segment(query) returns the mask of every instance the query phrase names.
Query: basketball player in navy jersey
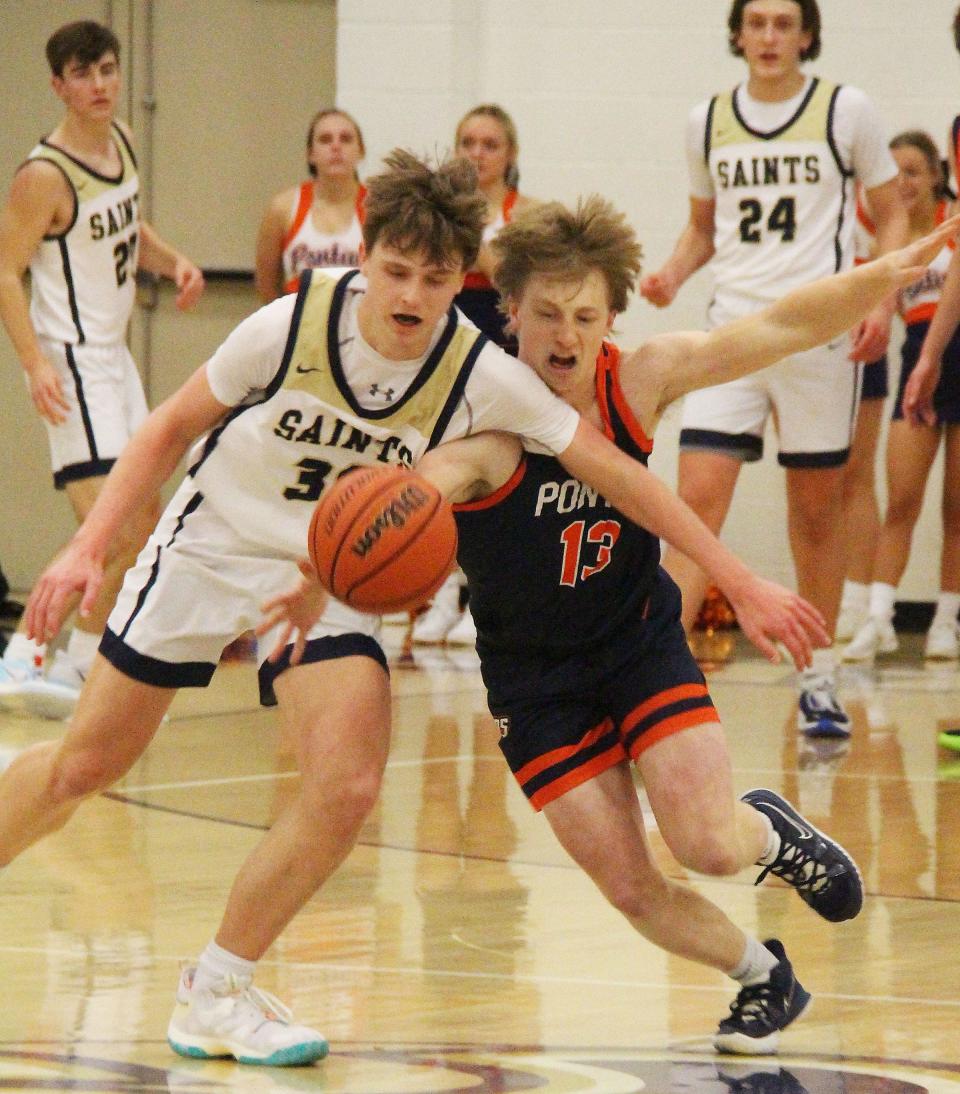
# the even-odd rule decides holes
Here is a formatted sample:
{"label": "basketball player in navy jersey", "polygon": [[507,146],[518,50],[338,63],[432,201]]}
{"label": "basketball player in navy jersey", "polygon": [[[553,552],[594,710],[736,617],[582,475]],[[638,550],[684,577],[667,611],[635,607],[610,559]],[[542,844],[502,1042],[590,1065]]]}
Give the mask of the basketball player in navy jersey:
{"label": "basketball player in navy jersey", "polygon": [[[709,260],[716,282],[708,317],[711,327],[757,310],[796,286],[852,265],[856,179],[862,182],[877,229],[878,254],[907,242],[909,224],[897,189],[897,171],[873,103],[857,88],[835,85],[802,72],[803,61],[816,59],[820,49],[820,13],[816,0],[732,0],[728,18],[730,49],[746,61],[749,76],[743,84],[693,108],[687,130],[687,158],[691,184],[689,220],[666,264],[640,281],[640,293],[659,308],[669,305],[685,281]],[[836,367],[839,361],[873,362],[885,350],[895,301],[884,301],[856,327],[852,344],[844,337],[751,377],[700,391],[685,400],[681,425],[678,492],[715,532],[723,526],[743,463],[761,459],[766,419],[776,417],[780,464],[785,467],[789,536],[799,592],[819,609],[834,635],[844,572],[843,481],[859,397],[860,369]],[[849,719],[836,694],[836,653],[831,647],[817,651],[812,668],[801,674],[797,729],[810,736],[849,737]],[[707,586],[703,573],[684,556],[668,551],[666,566],[682,590],[684,626],[691,629]]]}
{"label": "basketball player in navy jersey", "polygon": [[[706,874],[730,875],[753,863],[791,883],[814,910],[832,922],[856,916],[864,895],[856,866],[841,847],[817,831],[775,792],[756,789],[735,802],[725,738],[704,681],[684,639],[677,588],[659,564],[659,541],[540,449],[524,452],[516,439],[483,434],[441,445],[423,458],[418,468],[456,501],[461,562],[475,607],[481,668],[505,756],[533,807],[542,809],[561,843],[637,930],[668,951],[725,971],[743,986],[715,1038],[718,1049],[733,1052],[775,1052],[780,1031],[801,1014],[808,1001],[780,942],[749,937],[700,894],[663,876],[652,859],[629,764],[636,762],[665,842],[681,864]],[[601,199],[592,197],[573,212],[553,202],[519,215],[495,240],[497,287],[506,301],[522,359],[558,394],[635,459],[645,462],[657,420],[670,401],[707,382],[742,375],[847,329],[885,295],[914,278],[960,224],[960,218],[927,240],[861,271],[815,282],[759,313],[711,332],[662,335],[627,356],[606,340],[616,315],[624,309],[638,269],[640,249],[626,220]],[[273,603],[266,627],[284,619],[305,625],[309,582]]]}
{"label": "basketball player in navy jersey", "polygon": [[[49,38],[46,49],[53,89],[66,108],[61,122],[32,151],[16,173],[0,221],[0,316],[24,371],[33,404],[46,426],[56,489],[64,489],[79,524],[89,512],[112,464],[148,412],[141,382],[125,341],[134,301],[136,272],[141,269],[171,279],[177,287],[177,307],[191,307],[203,291],[202,271],[163,240],[139,213],[140,187],[129,131],[114,118],[120,95],[120,45],[110,28],[83,20],[63,26]],[[25,705],[36,713],[62,717],[70,712],[90,667],[124,573],[139,551],[160,510],[157,500],[117,533],[100,596],[76,625],[45,676],[45,644],[28,639],[22,622],[0,661],[0,705]],[[29,305],[22,282],[28,267],[32,279]]]}
{"label": "basketball player in navy jersey", "polygon": [[[662,483],[555,396],[532,370],[491,343],[452,304],[480,248],[486,208],[472,165],[459,159],[435,168],[398,149],[368,185],[361,271],[305,270],[297,294],[284,295],[245,319],[208,361],[150,416],[124,449],[82,527],[38,582],[27,606],[28,629],[35,639],[53,637],[71,596],[90,606],[102,581],[104,557],[117,530],[176,470],[192,445],[190,468],[122,587],[93,666],[63,739],[38,744],[17,756],[0,778],[0,867],[72,816],[83,800],[115,782],[147,748],[179,686],[204,686],[212,676],[224,647],[261,618],[261,604],[289,586],[304,550],[311,514],[326,484],[351,466],[414,465],[432,446],[482,430],[517,432],[558,456],[570,473],[616,503],[627,516],[696,557],[731,597],[743,625],[770,653],[782,641],[801,667],[826,637],[816,612],[792,592],[752,575]],[[377,797],[390,743],[390,689],[377,618],[318,597],[315,616],[296,649],[303,658],[261,665],[261,683],[273,684],[302,763],[298,790],[241,867],[216,936],[181,978],[167,1037],[175,1051],[191,1057],[227,1056],[268,1066],[310,1063],[327,1053],[321,1034],[288,1018],[252,986],[257,961],[348,854]]]}

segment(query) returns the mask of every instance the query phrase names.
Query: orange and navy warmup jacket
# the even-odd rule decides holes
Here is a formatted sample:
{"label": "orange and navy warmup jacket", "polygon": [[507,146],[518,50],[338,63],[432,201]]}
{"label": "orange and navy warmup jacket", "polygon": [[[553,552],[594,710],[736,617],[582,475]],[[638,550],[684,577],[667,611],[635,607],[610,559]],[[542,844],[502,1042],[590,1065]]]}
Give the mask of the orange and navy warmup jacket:
{"label": "orange and navy warmup jacket", "polygon": [[[630,521],[596,492],[572,476],[554,457],[526,451],[512,478],[490,497],[454,507],[459,537],[458,560],[468,579],[472,612],[478,629],[479,651],[569,651],[590,646],[616,630],[624,620],[642,613],[656,578],[660,556],[659,538]],[[630,412],[618,381],[619,349],[605,342],[597,361],[596,388],[606,435],[625,453],[646,464],[652,444]]]}

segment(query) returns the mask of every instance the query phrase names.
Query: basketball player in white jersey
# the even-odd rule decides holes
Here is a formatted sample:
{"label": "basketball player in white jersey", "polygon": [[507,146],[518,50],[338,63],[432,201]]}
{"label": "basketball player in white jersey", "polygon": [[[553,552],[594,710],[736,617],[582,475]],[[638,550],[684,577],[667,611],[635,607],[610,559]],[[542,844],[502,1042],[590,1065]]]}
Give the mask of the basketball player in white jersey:
{"label": "basketball player in white jersey", "polygon": [[[119,44],[111,30],[94,22],[83,21],[64,25],[50,37],[46,48],[53,88],[67,110],[59,125],[32,150],[17,172],[0,219],[0,316],[23,368],[34,406],[47,427],[55,486],[65,491],[79,523],[87,516],[108,471],[147,412],[142,385],[125,342],[138,268],[171,278],[178,288],[177,307],[190,307],[203,291],[201,270],[168,245],[139,214],[139,180],[128,131],[114,119],[120,92]],[[117,531],[99,598],[76,623],[63,652],[59,651],[48,677],[43,674],[45,645],[28,639],[21,624],[0,661],[0,704],[25,704],[35,712],[55,717],[69,714],[92,662],[123,574],[140,549],[160,510],[155,502]],[[28,267],[32,278],[29,306],[22,282]]]}
{"label": "basketball player in white jersey", "polygon": [[[687,154],[691,180],[690,219],[666,265],[641,281],[641,294],[658,307],[667,306],[690,275],[712,259],[716,285],[708,316],[711,327],[755,311],[797,285],[852,266],[856,179],[862,182],[877,226],[877,254],[907,242],[907,218],[897,190],[897,171],[872,102],[860,91],[805,75],[800,65],[820,52],[820,15],[816,0],[733,0],[728,19],[730,49],[748,63],[748,81],[694,108],[687,129]],[[765,421],[775,416],[779,443],[779,463],[785,467],[790,541],[800,593],[817,606],[834,634],[843,578],[842,485],[859,399],[860,367],[837,367],[846,356],[856,362],[873,361],[885,350],[895,301],[891,298],[867,317],[854,333],[852,345],[844,338],[750,377],[688,395],[683,408],[678,492],[715,532],[723,525],[743,462],[761,458]],[[832,648],[816,651],[813,667],[801,677],[798,728],[811,736],[848,737],[850,722],[835,693],[835,654]],[[665,565],[682,589],[686,630],[695,620],[707,583],[701,570],[687,558],[670,551]]]}
{"label": "basketball player in white jersey", "polygon": [[[122,452],[85,523],[36,585],[26,615],[32,636],[49,639],[57,630],[67,601],[78,593],[89,606],[100,585],[105,552],[117,530],[173,473],[196,440],[189,471],[126,579],[65,736],[21,752],[0,778],[0,867],[69,818],[84,799],[117,780],[145,750],[178,688],[208,683],[226,644],[261,620],[261,604],[285,591],[297,575],[312,511],[326,484],[354,465],[413,464],[438,442],[489,429],[522,434],[619,507],[627,516],[696,557],[730,596],[746,630],[775,656],[774,642],[784,642],[799,667],[810,662],[811,646],[827,640],[816,612],[797,595],[752,575],[668,489],[547,388],[532,370],[493,345],[451,305],[479,251],[486,207],[471,165],[459,159],[434,169],[399,150],[387,159],[388,170],[368,181],[362,268],[336,277],[322,270],[306,271],[297,294],[280,297],[243,321],[205,365],[151,415]],[[176,1052],[195,1057],[231,1055],[247,1063],[310,1064],[328,1051],[321,1034],[293,1022],[251,985],[256,964],[291,919],[345,858],[377,797],[390,742],[390,687],[376,620],[333,601],[279,661],[260,664],[261,683],[271,684],[296,741],[302,776],[297,792],[239,871],[218,933],[181,980],[168,1038]],[[275,642],[264,636],[262,659]]]}

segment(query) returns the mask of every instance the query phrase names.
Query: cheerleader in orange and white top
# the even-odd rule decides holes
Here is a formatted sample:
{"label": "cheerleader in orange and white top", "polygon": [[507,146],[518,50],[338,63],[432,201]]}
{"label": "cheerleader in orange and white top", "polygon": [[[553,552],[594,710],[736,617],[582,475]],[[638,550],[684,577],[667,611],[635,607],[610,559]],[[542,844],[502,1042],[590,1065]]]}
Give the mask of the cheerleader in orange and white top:
{"label": "cheerleader in orange and white top", "polygon": [[365,152],[363,137],[359,125],[350,115],[340,109],[330,108],[319,111],[311,121],[307,135],[307,164],[311,179],[297,186],[284,189],[271,200],[260,227],[256,248],[255,287],[262,301],[267,303],[284,293],[296,290],[303,269],[319,267],[353,267],[359,265],[365,190],[356,172]]}
{"label": "cheerleader in orange and white top", "polygon": [[[847,538],[847,561],[836,635],[838,641],[849,642],[868,618],[870,582],[882,522],[875,484],[877,455],[888,388],[888,361],[886,354],[862,366],[860,397],[857,420],[843,479],[843,504]],[[854,244],[856,265],[869,261],[875,254],[876,230],[862,186],[858,182]]]}
{"label": "cheerleader in orange and white top", "polygon": [[[936,419],[928,423],[908,422],[904,412],[904,394],[939,302],[953,251],[953,246],[944,248],[920,281],[901,292],[900,308],[906,327],[899,391],[887,440],[886,463],[888,506],[878,545],[870,588],[869,617],[846,649],[843,659],[851,661],[870,660],[876,653],[893,653],[899,645],[893,624],[896,589],[907,564],[913,531],[920,512],[930,469],[942,443],[944,447],[943,502],[943,538],[940,572],[940,588],[936,611],[926,637],[925,657],[935,660],[955,660],[960,652],[960,441],[960,334],[954,333],[942,355],[945,366],[932,400]],[[927,133],[910,130],[895,137],[890,146],[900,168],[901,193],[909,212],[912,238],[923,235],[948,215],[944,174],[937,146]]]}
{"label": "cheerleader in orange and white top", "polygon": [[[482,247],[475,267],[468,271],[463,288],[454,301],[457,307],[496,344],[516,357],[518,348],[515,336],[505,329],[505,317],[499,310],[499,296],[491,281],[493,266],[489,243],[514,214],[533,203],[532,199],[519,193],[517,159],[519,147],[516,125],[510,115],[498,104],[486,103],[474,107],[461,120],[456,128],[455,155],[471,160],[477,171],[479,189],[487,200],[488,209]],[[412,642],[421,645],[473,646],[477,636],[470,608],[466,605],[466,580],[458,568],[446,580],[426,612],[417,619],[412,631]]]}
{"label": "cheerleader in orange and white top", "polygon": [[504,330],[504,317],[498,310],[499,298],[491,282],[492,262],[488,244],[513,215],[534,202],[517,190],[519,177],[517,162],[519,147],[516,127],[510,115],[497,104],[480,104],[467,113],[458,124],[455,139],[455,153],[473,162],[478,172],[478,186],[488,202],[488,213],[483,246],[476,266],[468,272],[464,288],[454,301],[464,314],[495,342],[516,356],[516,339]]}

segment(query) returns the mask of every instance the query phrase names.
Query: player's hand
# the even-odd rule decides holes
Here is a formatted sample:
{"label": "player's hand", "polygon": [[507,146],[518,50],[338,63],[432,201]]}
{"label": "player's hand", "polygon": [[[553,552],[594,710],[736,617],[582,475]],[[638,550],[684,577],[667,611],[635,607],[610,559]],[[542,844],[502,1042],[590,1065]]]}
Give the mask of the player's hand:
{"label": "player's hand", "polygon": [[782,644],[789,653],[797,669],[801,670],[811,665],[813,648],[830,646],[831,637],[826,630],[823,618],[813,606],[797,594],[778,584],[752,574],[735,589],[723,588],[736,613],[738,624],[751,642],[775,665],[783,660],[776,643]]}
{"label": "player's hand", "polygon": [[849,356],[850,360],[859,363],[868,363],[878,360],[886,351],[889,341],[892,316],[889,307],[882,305],[869,313],[854,331],[851,349]]}
{"label": "player's hand", "polygon": [[933,397],[941,375],[941,362],[925,358],[921,355],[904,388],[903,403],[904,418],[913,426],[932,426],[937,424],[937,416],[933,403]]}
{"label": "player's hand", "polygon": [[175,263],[173,279],[178,291],[175,300],[176,307],[180,310],[186,310],[192,307],[198,301],[204,290],[205,284],[203,273],[198,267],[185,258],[179,257]]}
{"label": "player's hand", "polygon": [[41,417],[54,426],[61,425],[66,421],[71,405],[65,394],[59,373],[47,359],[41,357],[27,372],[27,378],[30,395],[34,405]]}
{"label": "player's hand", "polygon": [[276,644],[269,654],[267,660],[276,663],[293,638],[293,649],[289,664],[294,665],[299,663],[305,650],[307,635],[323,614],[330,596],[318,582],[316,571],[308,559],[301,559],[297,565],[303,577],[294,586],[285,592],[264,602],[260,607],[265,616],[254,632],[260,638],[276,628],[280,628]]}
{"label": "player's hand", "polygon": [[93,607],[103,582],[103,560],[92,556],[76,541],[71,541],[61,554],[50,564],[35,584],[30,594],[24,614],[27,636],[38,642],[51,641],[59,631],[65,618],[71,612],[77,593],[81,597],[78,610],[81,617],[87,616]]}
{"label": "player's hand", "polygon": [[674,299],[678,290],[678,286],[662,272],[657,272],[648,275],[640,280],[639,287],[640,295],[653,305],[660,308],[669,306]]}

